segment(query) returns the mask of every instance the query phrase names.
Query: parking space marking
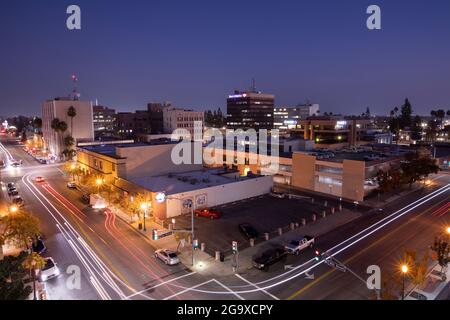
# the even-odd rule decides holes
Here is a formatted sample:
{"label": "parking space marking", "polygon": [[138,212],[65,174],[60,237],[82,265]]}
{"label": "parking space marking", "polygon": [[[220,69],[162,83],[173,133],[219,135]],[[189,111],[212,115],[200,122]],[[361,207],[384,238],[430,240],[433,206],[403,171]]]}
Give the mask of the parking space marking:
{"label": "parking space marking", "polygon": [[215,279],[213,279],[214,281],[215,282],[224,288],[231,293],[237,297],[241,300],[245,300],[244,298],[237,293],[233,291],[228,287],[224,285],[224,284],[219,281]]}
{"label": "parking space marking", "polygon": [[237,277],[248,284],[252,285],[253,286],[266,294],[271,297],[275,300],[280,300],[279,298],[269,292],[264,289],[261,288],[255,284],[244,278],[240,275],[239,274],[235,274],[236,278]]}

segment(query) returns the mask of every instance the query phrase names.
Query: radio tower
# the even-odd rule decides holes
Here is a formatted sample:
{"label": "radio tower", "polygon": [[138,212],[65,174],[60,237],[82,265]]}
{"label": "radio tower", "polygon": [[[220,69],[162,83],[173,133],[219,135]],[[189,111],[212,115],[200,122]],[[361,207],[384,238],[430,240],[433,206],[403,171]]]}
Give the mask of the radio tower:
{"label": "radio tower", "polygon": [[75,100],[79,100],[80,96],[80,95],[77,89],[77,85],[78,79],[76,75],[74,73],[71,77],[73,84],[72,99]]}

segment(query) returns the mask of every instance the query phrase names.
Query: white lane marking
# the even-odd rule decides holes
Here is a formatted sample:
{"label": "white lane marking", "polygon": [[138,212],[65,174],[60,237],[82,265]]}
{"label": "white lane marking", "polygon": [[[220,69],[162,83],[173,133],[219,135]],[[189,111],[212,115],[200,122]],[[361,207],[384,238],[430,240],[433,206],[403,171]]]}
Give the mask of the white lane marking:
{"label": "white lane marking", "polygon": [[172,282],[189,276],[196,274],[196,272],[193,272],[186,274],[169,280],[164,282],[162,282],[156,285],[145,289],[135,293],[126,297],[128,299],[137,295],[141,294],[145,292],[161,286]]}
{"label": "white lane marking", "polygon": [[255,284],[241,276],[242,275],[236,274],[234,275],[243,281],[260,290],[266,294],[271,297],[275,300],[279,300],[279,298],[267,291],[261,288]]}
{"label": "white lane marking", "polygon": [[164,300],[168,300],[172,298],[192,290],[198,287],[202,286],[211,282],[214,282],[214,279],[211,279],[206,281],[191,287],[185,289],[179,292],[169,296],[163,299]]}
{"label": "white lane marking", "polygon": [[215,279],[213,279],[214,281],[215,282],[221,286],[234,295],[241,300],[245,300],[244,298],[237,293],[233,291],[228,287],[224,285],[224,284],[219,281]]}

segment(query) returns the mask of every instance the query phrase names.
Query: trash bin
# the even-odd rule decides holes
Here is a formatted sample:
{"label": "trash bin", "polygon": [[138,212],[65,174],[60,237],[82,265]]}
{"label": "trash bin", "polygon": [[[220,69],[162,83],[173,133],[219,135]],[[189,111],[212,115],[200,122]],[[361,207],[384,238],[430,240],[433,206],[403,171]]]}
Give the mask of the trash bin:
{"label": "trash bin", "polygon": [[142,230],[142,223],[139,223],[138,225],[138,229],[141,230]]}
{"label": "trash bin", "polygon": [[223,252],[221,252],[220,255],[220,261],[223,262],[224,262],[225,258],[225,256]]}

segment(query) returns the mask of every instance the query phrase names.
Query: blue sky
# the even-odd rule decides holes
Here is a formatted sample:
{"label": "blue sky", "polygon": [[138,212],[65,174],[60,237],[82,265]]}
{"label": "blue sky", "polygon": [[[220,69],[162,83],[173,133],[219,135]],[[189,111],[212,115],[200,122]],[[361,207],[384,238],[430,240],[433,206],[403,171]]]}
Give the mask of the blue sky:
{"label": "blue sky", "polygon": [[[147,102],[167,100],[180,107],[190,107],[200,110],[217,107],[226,108],[226,95],[236,89],[249,89],[253,77],[259,90],[276,94],[276,105],[293,105],[308,99],[321,105],[321,110],[347,114],[363,112],[368,105],[375,114],[385,114],[409,96],[416,113],[428,114],[431,108],[450,109],[450,0],[416,0],[374,1],[354,0],[214,1],[97,0],[49,1],[0,0],[0,115],[39,114],[41,101],[69,94],[72,87],[70,76],[75,72],[79,79],[79,90],[84,98],[125,111],[144,107]],[[66,7],[71,4],[80,5],[82,13],[82,31],[69,31],[66,27]],[[382,31],[369,31],[366,27],[366,8],[372,4],[380,5],[382,12]]]}

